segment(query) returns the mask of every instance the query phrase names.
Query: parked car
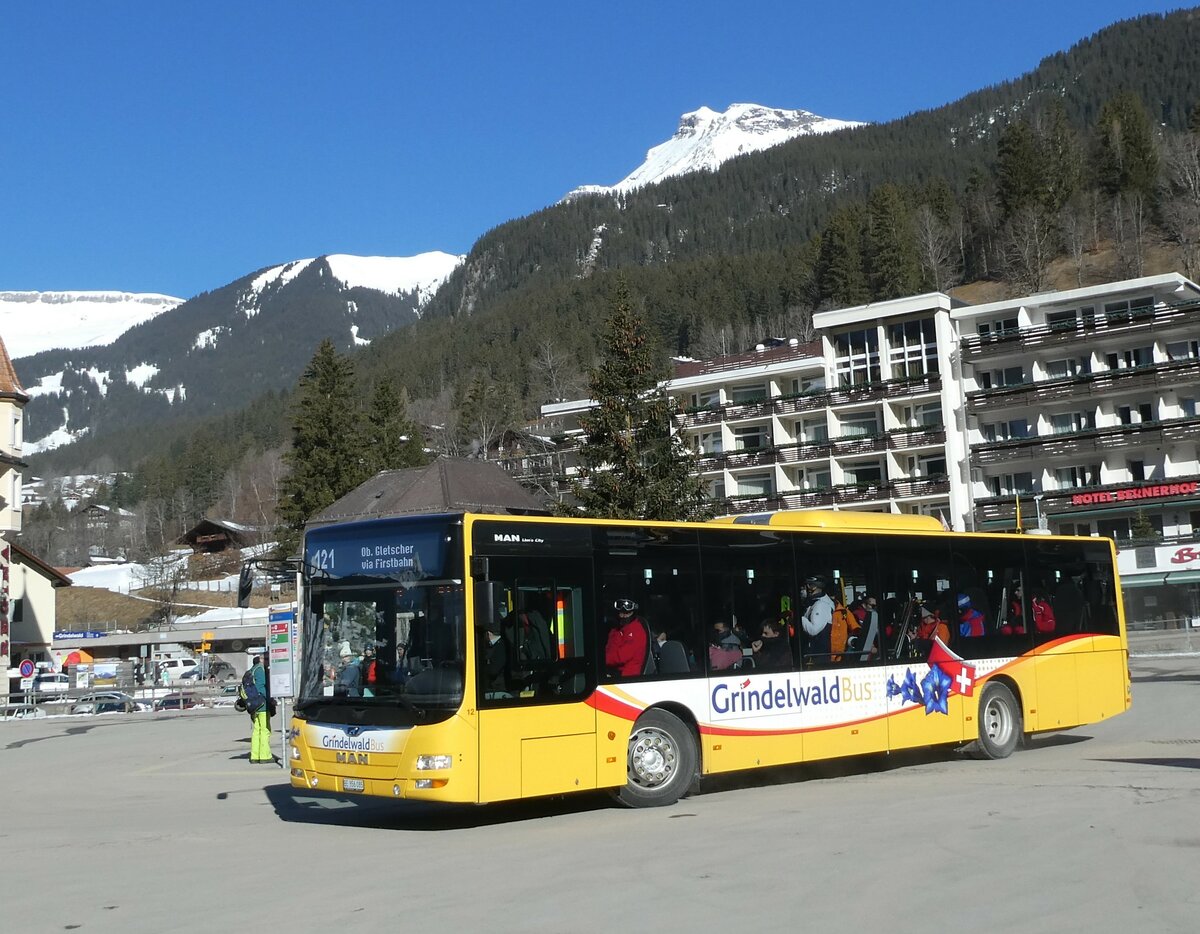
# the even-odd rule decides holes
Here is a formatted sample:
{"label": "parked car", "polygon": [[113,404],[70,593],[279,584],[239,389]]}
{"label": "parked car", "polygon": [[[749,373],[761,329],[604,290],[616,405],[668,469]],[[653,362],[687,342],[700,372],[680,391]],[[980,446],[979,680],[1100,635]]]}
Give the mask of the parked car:
{"label": "parked car", "polygon": [[183,658],[171,658],[163,659],[157,663],[160,681],[165,682],[178,679],[187,672],[196,668],[198,664],[194,658],[181,657]]}
{"label": "parked car", "polygon": [[0,720],[33,719],[40,718],[44,718],[48,715],[45,710],[32,704],[15,704],[0,708]]}
{"label": "parked car", "polygon": [[203,699],[197,694],[189,692],[172,692],[158,699],[155,703],[155,710],[180,710],[203,706]]}
{"label": "parked car", "polygon": [[240,682],[231,682],[222,685],[219,691],[211,703],[215,707],[233,707],[236,703],[238,699],[238,690],[240,686]]}
{"label": "parked car", "polygon": [[70,679],[68,675],[55,673],[43,673],[35,676],[32,687],[34,695],[40,697],[64,694],[70,689]]}
{"label": "parked car", "polygon": [[230,664],[222,660],[212,659],[206,663],[202,663],[185,671],[179,676],[181,680],[185,679],[201,681],[211,678],[217,681],[222,682],[236,679],[236,672]]}
{"label": "parked car", "polygon": [[118,691],[100,691],[82,696],[71,708],[71,714],[94,714],[116,712],[131,712],[149,710],[150,706],[126,693]]}

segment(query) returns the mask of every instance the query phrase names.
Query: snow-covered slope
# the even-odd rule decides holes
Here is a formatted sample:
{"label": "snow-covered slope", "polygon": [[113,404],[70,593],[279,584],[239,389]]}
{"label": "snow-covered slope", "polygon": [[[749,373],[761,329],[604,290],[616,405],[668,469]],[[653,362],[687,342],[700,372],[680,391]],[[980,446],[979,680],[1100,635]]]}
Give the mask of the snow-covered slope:
{"label": "snow-covered slope", "polygon": [[62,292],[0,291],[0,334],[12,359],[22,358],[47,350],[62,348],[67,349],[108,345],[130,328],[149,320],[183,303],[182,299],[156,294],[140,294],[111,291],[68,291]]}
{"label": "snow-covered slope", "polygon": [[[332,254],[324,257],[334,277],[346,288],[362,287],[390,294],[417,293],[419,304],[423,306],[456,267],[464,260],[463,256],[433,251],[408,257],[363,256]],[[314,259],[302,259],[268,269],[255,278],[251,286],[252,290],[257,292],[274,283],[286,283],[298,275],[312,263]]]}
{"label": "snow-covered slope", "polygon": [[755,104],[733,104],[722,114],[705,106],[682,116],[679,127],[671,139],[650,149],[643,164],[614,186],[587,185],[573,190],[566,198],[585,194],[622,193],[657,182],[665,178],[705,170],[710,171],[736,156],[767,149],[799,136],[824,133],[864,125],[857,122],[825,118],[806,111],[770,108]]}

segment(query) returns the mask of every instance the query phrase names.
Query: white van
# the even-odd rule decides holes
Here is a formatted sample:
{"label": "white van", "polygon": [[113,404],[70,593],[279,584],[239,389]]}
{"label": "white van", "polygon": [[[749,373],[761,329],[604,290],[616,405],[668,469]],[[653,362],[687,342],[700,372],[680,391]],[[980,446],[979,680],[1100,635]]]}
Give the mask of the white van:
{"label": "white van", "polygon": [[187,671],[194,669],[197,665],[197,661],[192,658],[182,657],[184,658],[171,658],[163,659],[158,662],[160,677],[163,682],[176,680]]}

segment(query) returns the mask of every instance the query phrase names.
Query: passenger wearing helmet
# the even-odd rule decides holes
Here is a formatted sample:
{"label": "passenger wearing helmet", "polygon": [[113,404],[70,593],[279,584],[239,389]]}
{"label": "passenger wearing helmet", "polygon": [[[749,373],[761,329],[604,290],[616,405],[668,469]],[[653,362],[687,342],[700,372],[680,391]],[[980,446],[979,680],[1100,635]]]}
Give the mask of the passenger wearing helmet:
{"label": "passenger wearing helmet", "polygon": [[959,627],[960,635],[964,637],[980,637],[985,635],[985,623],[983,614],[973,607],[970,597],[965,594],[959,594],[957,598],[957,604],[959,615]]}
{"label": "passenger wearing helmet", "polygon": [[611,674],[628,677],[640,675],[645,670],[649,640],[647,624],[637,615],[638,604],[630,598],[620,598],[614,601],[614,609],[617,614],[617,624],[609,631],[605,651],[605,663]]}
{"label": "passenger wearing helmet", "polygon": [[834,601],[826,592],[826,583],[823,577],[816,575],[806,578],[805,585],[807,596],[801,615],[801,623],[807,639],[806,654],[822,661],[828,661],[831,651],[831,630],[835,605]]}

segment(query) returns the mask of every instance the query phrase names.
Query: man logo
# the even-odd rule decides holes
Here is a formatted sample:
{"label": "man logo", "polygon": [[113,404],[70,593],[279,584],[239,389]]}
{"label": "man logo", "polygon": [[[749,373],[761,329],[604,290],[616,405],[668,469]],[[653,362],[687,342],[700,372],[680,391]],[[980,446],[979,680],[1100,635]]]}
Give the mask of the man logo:
{"label": "man logo", "polygon": [[369,754],[339,751],[335,753],[335,763],[348,764],[369,765]]}
{"label": "man logo", "polygon": [[521,540],[519,534],[494,533],[494,542],[512,542],[519,543]]}

